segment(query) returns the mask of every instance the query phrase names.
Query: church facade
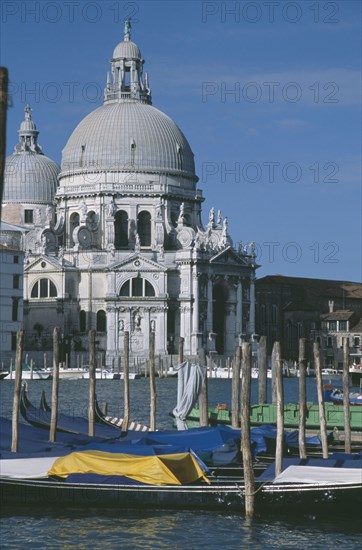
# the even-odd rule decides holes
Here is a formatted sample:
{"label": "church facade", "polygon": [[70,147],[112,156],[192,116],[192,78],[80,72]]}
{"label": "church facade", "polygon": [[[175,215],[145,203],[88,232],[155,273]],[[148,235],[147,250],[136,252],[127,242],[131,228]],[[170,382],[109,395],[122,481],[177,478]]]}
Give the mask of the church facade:
{"label": "church facade", "polygon": [[6,162],[2,220],[26,229],[24,244],[24,327],[28,335],[28,347],[46,348],[53,327],[59,325],[68,351],[87,349],[87,330],[96,329],[98,350],[105,352],[107,365],[113,365],[123,350],[125,330],[130,332],[130,353],[134,356],[147,356],[149,352],[149,333],[155,331],[156,354],[177,353],[178,337],[183,336],[185,355],[194,355],[202,345],[207,351],[225,355],[233,353],[241,338],[250,338],[255,331],[255,271],[257,267],[253,244],[246,247],[234,246],[228,230],[228,220],[212,208],[204,225],[202,221],[202,191],[198,188],[193,153],[185,136],[171,119],[152,105],[151,93],[140,50],[130,37],[130,25],[126,21],[124,39],[114,50],[105,89],[103,105],[86,116],[74,130],[64,148],[60,168],[43,154],[38,142],[38,132],[28,106],[19,131],[19,143]]}

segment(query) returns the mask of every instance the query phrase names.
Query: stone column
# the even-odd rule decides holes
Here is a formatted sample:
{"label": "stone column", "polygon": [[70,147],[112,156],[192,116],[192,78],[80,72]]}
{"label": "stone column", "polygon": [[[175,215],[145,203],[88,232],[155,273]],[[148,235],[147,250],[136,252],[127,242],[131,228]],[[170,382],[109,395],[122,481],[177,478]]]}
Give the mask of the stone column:
{"label": "stone column", "polygon": [[250,301],[249,322],[249,328],[250,334],[254,334],[255,332],[255,277],[254,273],[252,273],[250,279]]}
{"label": "stone column", "polygon": [[149,353],[150,328],[150,308],[144,308],[144,326],[143,330],[144,336],[144,348],[143,346],[144,351],[147,351],[147,357]]}
{"label": "stone column", "polygon": [[207,293],[207,329],[208,333],[213,331],[213,288],[212,277],[211,274],[208,278]]}
{"label": "stone column", "polygon": [[198,351],[199,347],[201,347],[201,341],[202,335],[199,331],[199,276],[197,272],[197,266],[195,265],[193,270],[192,277],[193,285],[192,289],[193,293],[193,298],[192,321],[192,341],[191,350],[192,354],[196,355]]}
{"label": "stone column", "polygon": [[237,299],[236,328],[237,336],[239,336],[242,332],[243,334],[243,326],[242,320],[243,322],[242,313],[243,315],[242,308],[242,304],[243,300],[242,293],[242,280],[241,277],[238,281],[237,288]]}

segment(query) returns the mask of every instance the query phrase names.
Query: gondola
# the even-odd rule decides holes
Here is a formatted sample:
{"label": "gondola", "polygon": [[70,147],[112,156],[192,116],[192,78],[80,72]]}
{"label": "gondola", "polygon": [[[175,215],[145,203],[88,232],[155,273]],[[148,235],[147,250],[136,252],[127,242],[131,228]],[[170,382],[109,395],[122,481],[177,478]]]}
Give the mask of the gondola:
{"label": "gondola", "polygon": [[[221,480],[213,477],[179,485],[168,484],[164,485],[144,484],[122,477],[74,474],[65,479],[52,477],[33,479],[6,476],[7,466],[3,461],[0,465],[2,473],[0,477],[0,492],[2,504],[19,506],[24,504],[57,509],[67,507],[123,508],[162,509],[172,510],[183,509],[238,511],[242,514],[245,497],[245,489],[243,480],[230,478]],[[321,466],[285,464],[285,468],[280,476],[269,478],[267,472],[255,481],[255,512],[260,515],[276,514],[301,515],[326,516],[330,519],[346,515],[359,517],[362,503],[362,475],[361,460],[337,460],[327,461]]]}
{"label": "gondola", "polygon": [[[123,418],[115,417],[103,414],[99,406],[97,399],[95,399],[95,422],[99,424],[109,426],[118,429],[122,429],[123,425]],[[137,422],[131,421],[128,425],[128,430],[145,432],[149,431],[149,427],[143,424]],[[44,390],[42,392],[40,403],[40,409],[44,411],[51,412],[51,409],[47,402]]]}
{"label": "gondola", "polygon": [[[27,394],[26,385],[24,384],[21,389],[20,404],[20,412],[24,419],[30,424],[37,428],[50,429],[51,415],[51,410],[47,403],[44,395],[42,395],[41,404],[41,408],[36,408],[29,400]],[[66,415],[58,412],[57,427],[57,431],[75,434],[89,434],[89,425],[88,420],[82,417]],[[98,406],[96,409],[99,416],[97,417],[99,421],[95,423],[95,435],[99,437],[108,438],[115,438],[122,434],[120,427],[106,422],[101,422],[101,413]]]}

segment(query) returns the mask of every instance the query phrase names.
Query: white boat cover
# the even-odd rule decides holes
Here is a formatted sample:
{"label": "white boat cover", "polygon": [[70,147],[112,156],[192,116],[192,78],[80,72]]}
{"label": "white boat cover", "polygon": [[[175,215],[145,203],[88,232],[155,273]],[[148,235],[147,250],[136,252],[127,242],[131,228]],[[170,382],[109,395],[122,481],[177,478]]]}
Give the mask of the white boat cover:
{"label": "white boat cover", "polygon": [[294,465],[287,468],[273,480],[273,484],[288,483],[322,484],[324,485],[347,484],[356,483],[362,485],[362,468],[342,468],[320,467],[304,465],[300,466],[294,466]]}
{"label": "white boat cover", "polygon": [[47,478],[48,476],[48,472],[51,468],[58,457],[52,456],[47,457],[28,458],[14,459],[4,459],[0,460],[0,477],[24,479]]}
{"label": "white boat cover", "polygon": [[202,385],[205,381],[207,368],[203,366],[186,361],[185,361],[175,368],[178,374],[177,404],[173,411],[173,414],[176,420],[177,430],[185,430],[187,427],[185,420],[195,403],[201,391]]}

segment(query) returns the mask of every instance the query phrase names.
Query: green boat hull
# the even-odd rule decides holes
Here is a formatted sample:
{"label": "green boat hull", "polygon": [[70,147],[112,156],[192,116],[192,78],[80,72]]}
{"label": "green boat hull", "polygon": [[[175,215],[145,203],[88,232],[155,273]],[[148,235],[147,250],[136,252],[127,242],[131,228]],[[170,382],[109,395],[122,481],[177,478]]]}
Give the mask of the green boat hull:
{"label": "green boat hull", "polygon": [[[277,408],[276,404],[251,405],[250,422],[252,426],[267,424],[276,424],[277,418]],[[330,403],[325,403],[325,410],[326,424],[328,429],[336,428],[340,430],[344,430],[344,414],[343,407]],[[284,404],[284,424],[286,428],[299,428],[299,404]],[[231,425],[231,414],[229,410],[217,407],[209,408],[209,425],[224,424]],[[318,405],[307,402],[307,409],[306,428],[319,428],[320,426]],[[362,406],[356,405],[350,405],[350,422],[351,430],[356,431],[362,431]],[[197,407],[192,409],[187,418],[187,424],[189,428],[199,427],[199,410]]]}

